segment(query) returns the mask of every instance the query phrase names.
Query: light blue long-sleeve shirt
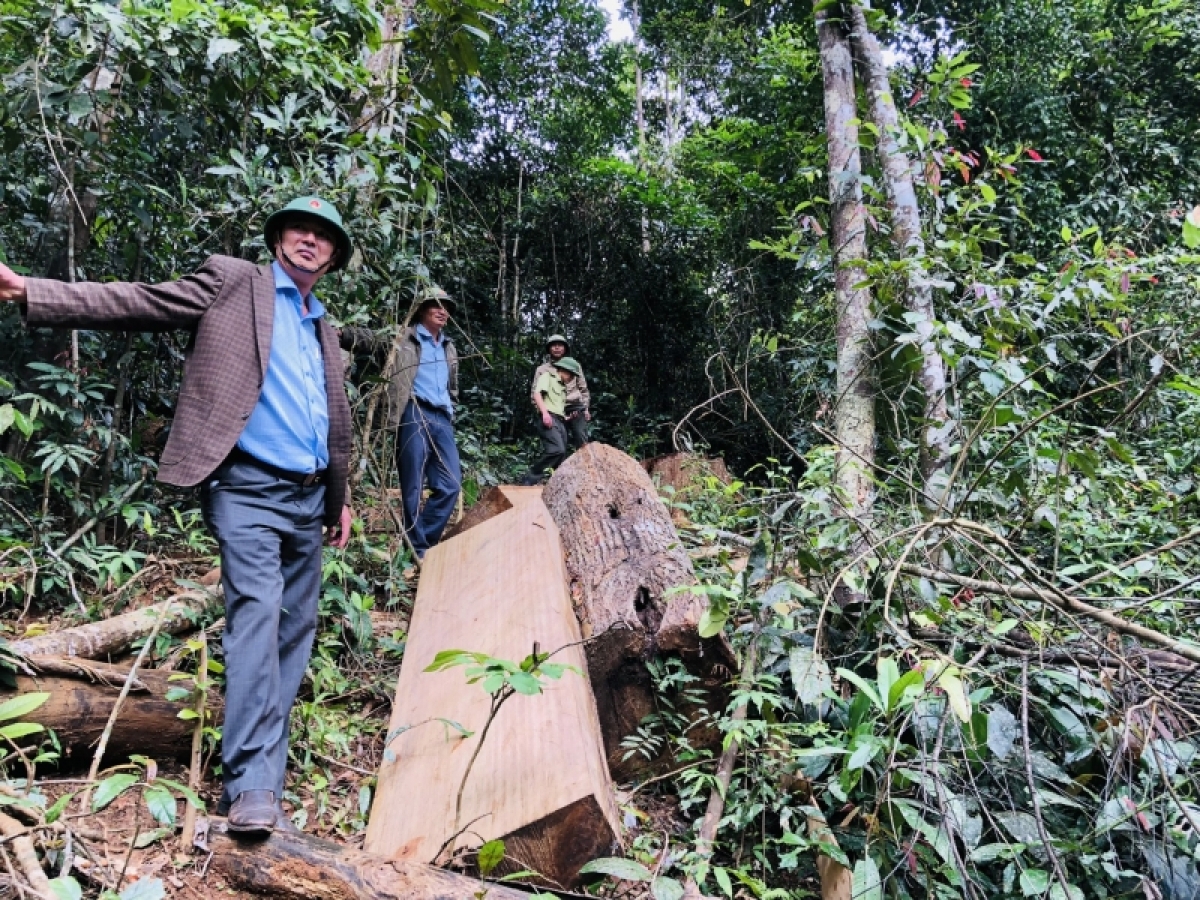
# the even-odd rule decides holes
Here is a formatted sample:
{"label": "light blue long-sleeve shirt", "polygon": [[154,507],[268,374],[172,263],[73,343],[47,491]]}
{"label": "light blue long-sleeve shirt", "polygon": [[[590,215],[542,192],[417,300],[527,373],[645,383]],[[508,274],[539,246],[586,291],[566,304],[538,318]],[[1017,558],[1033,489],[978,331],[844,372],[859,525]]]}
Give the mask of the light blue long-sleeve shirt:
{"label": "light blue long-sleeve shirt", "polygon": [[328,443],[329,419],[323,356],[316,329],[316,320],[324,316],[326,310],[314,295],[309,294],[306,313],[302,311],[304,303],[296,284],[276,261],[272,266],[275,284],[274,320],[269,360],[259,399],[238,441],[238,447],[261,461],[292,472],[311,473],[327,467],[329,460]]}
{"label": "light blue long-sleeve shirt", "polygon": [[449,389],[449,367],[446,351],[447,338],[443,330],[437,341],[423,324],[418,324],[415,329],[421,347],[421,357],[413,386],[413,394],[422,401],[443,409],[452,415],[453,407]]}

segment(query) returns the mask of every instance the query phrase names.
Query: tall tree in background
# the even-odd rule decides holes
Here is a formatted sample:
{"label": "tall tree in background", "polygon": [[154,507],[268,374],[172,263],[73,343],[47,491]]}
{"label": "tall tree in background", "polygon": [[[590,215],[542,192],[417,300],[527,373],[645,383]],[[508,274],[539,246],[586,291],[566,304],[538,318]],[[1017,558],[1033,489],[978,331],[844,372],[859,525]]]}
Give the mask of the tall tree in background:
{"label": "tall tree in background", "polygon": [[[870,343],[871,291],[865,283],[867,253],[854,71],[849,39],[842,24],[829,16],[829,3],[817,0],[814,8],[824,88],[831,222],[837,319],[837,379],[834,415],[837,451],[836,481],[842,513],[858,532],[855,544],[863,544],[870,529],[875,494],[872,469],[875,461],[875,383]],[[859,591],[842,584],[840,600],[844,603],[866,599]]]}
{"label": "tall tree in background", "polygon": [[859,0],[845,0],[856,64],[867,99],[870,117],[875,128],[876,148],[891,221],[891,239],[904,258],[906,286],[905,306],[921,320],[914,325],[921,337],[920,381],[924,394],[924,420],[921,432],[921,471],[926,505],[939,506],[941,501],[938,476],[942,475],[949,460],[954,425],[948,411],[946,366],[936,342],[936,313],[927,264],[920,209],[914,185],[912,161],[900,145],[903,136],[881,47],[871,29]]}

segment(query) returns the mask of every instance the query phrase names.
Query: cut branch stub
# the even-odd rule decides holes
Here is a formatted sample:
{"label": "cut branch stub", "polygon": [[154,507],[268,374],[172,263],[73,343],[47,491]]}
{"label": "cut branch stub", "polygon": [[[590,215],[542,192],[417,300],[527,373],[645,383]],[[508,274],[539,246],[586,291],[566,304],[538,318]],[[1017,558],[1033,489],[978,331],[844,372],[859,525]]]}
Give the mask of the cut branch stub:
{"label": "cut branch stub", "polygon": [[646,660],[659,654],[678,653],[691,671],[715,686],[728,679],[734,667],[731,651],[722,638],[702,642],[697,628],[707,605],[702,595],[683,589],[696,583],[692,567],[668,513],[645,470],[627,454],[606,445],[592,442],[568,459],[549,480],[542,497],[560,531],[575,610],[586,640],[589,674],[596,697],[610,768],[616,778],[627,777],[647,763],[641,756],[622,761],[621,743],[655,707]]}

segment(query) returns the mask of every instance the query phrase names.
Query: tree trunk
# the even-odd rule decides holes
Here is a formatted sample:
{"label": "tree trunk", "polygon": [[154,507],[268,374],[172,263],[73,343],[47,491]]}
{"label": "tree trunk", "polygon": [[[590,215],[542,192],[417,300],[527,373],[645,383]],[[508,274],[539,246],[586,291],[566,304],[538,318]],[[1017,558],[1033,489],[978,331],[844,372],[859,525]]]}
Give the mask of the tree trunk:
{"label": "tree trunk", "polygon": [[[55,732],[62,746],[64,764],[70,766],[76,761],[83,765],[90,761],[93,749],[105,729],[115,701],[128,675],[128,667],[56,657],[33,657],[28,660],[28,665],[38,673],[34,676],[17,675],[15,691],[0,688],[0,698],[32,692],[50,692],[50,699],[21,720],[38,723]],[[187,759],[195,726],[192,721],[179,718],[179,713],[193,704],[167,701],[165,697],[170,687],[193,687],[191,680],[169,681],[171,672],[139,669],[131,690],[123,704],[107,744],[107,756],[123,756],[135,753],[161,759]],[[219,724],[224,705],[218,691],[209,691],[206,704]]]}
{"label": "tree trunk", "polygon": [[947,383],[945,363],[937,348],[933,326],[936,320],[932,290],[925,267],[926,257],[918,203],[912,175],[912,162],[898,144],[901,129],[882,51],[857,0],[846,0],[859,71],[867,93],[870,116],[877,130],[877,148],[892,225],[892,241],[906,258],[906,304],[909,311],[923,317],[915,326],[922,337],[920,379],[925,398],[921,451],[921,470],[924,481],[926,506],[939,506],[943,486],[935,483],[939,473],[943,473],[949,458],[953,425],[948,412],[946,399]]}
{"label": "tree trunk", "polygon": [[[835,298],[837,313],[837,393],[835,414],[837,499],[840,514],[858,534],[851,551],[861,550],[870,527],[874,495],[872,480],[875,436],[874,385],[870,343],[871,293],[862,283],[865,278],[866,245],[854,75],[849,43],[841,23],[828,17],[830,9],[819,0],[814,5],[824,84],[825,113],[829,161],[829,186],[832,216],[830,237],[835,268]],[[842,582],[837,586],[838,601],[844,606],[865,601],[861,593]]]}
{"label": "tree trunk", "polygon": [[104,620],[12,642],[8,649],[25,656],[57,656],[101,659],[125,654],[135,642],[148,636],[160,617],[166,617],[159,629],[162,633],[177,634],[193,630],[199,618],[211,610],[219,608],[222,601],[219,595],[205,592],[185,592],[159,603]]}
{"label": "tree trunk", "polygon": [[621,743],[656,706],[645,660],[658,654],[677,653],[710,691],[710,702],[724,706],[719,687],[731,677],[736,664],[723,636],[702,642],[697,629],[707,604],[702,595],[685,590],[669,594],[670,589],[695,585],[693,569],[669,515],[648,475],[634,459],[616,449],[593,441],[571,457],[553,474],[542,497],[559,529],[571,584],[572,601],[587,644],[588,669],[598,708],[610,770],[619,781],[646,767],[648,761],[639,753],[626,760]]}
{"label": "tree trunk", "polygon": [[475,900],[486,895],[489,900],[528,900],[529,894],[515,889],[478,880],[414,862],[386,859],[312,836],[276,832],[266,839],[254,840],[232,838],[224,832],[223,820],[211,819],[208,844],[213,853],[212,866],[231,886],[272,897],[300,900]]}

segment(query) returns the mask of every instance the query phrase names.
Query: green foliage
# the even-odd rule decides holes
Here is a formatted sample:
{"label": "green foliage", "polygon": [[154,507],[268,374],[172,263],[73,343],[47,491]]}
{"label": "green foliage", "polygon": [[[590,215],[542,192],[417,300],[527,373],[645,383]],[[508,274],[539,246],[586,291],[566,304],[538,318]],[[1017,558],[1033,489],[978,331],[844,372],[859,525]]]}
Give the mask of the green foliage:
{"label": "green foliage", "polygon": [[494,696],[504,693],[517,693],[532,696],[542,693],[544,686],[542,679],[557,680],[566,672],[581,674],[576,666],[547,662],[551,654],[539,653],[536,647],[533,652],[518,663],[508,660],[491,657],[486,654],[459,650],[446,650],[438,652],[424,671],[429,672],[443,671],[452,668],[463,667],[468,684],[479,684],[489,694]]}

